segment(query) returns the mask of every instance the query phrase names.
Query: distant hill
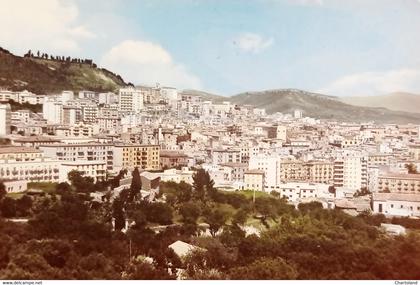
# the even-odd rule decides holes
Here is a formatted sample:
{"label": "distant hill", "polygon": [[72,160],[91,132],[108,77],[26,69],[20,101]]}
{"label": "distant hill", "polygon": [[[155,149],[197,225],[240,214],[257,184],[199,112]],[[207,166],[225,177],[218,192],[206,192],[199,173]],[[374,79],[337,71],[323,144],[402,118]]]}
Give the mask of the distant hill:
{"label": "distant hill", "polygon": [[184,89],[186,90],[182,90],[181,93],[186,94],[194,95],[202,97],[204,101],[211,101],[215,103],[219,103],[225,101],[230,101],[228,100],[232,97],[227,97],[219,95],[216,95],[208,92],[190,89]]}
{"label": "distant hill", "polygon": [[17,56],[4,49],[0,48],[0,87],[15,91],[27,90],[39,94],[49,94],[66,90],[80,91],[81,90],[88,90],[100,92],[113,91],[127,84],[120,76],[102,68],[98,68],[92,62],[86,63],[71,62],[71,60],[57,60],[25,56],[26,57]]}
{"label": "distant hill", "polygon": [[319,94],[293,89],[278,89],[276,90],[269,90],[258,92],[247,92],[230,97],[229,101],[238,104],[248,104],[260,108],[265,108],[268,113],[282,112],[283,113],[292,113],[296,109],[302,110],[305,116],[331,120],[344,121],[353,121],[357,122],[373,120],[377,122],[400,123],[420,123],[420,114],[396,111],[392,111],[385,108],[361,107],[348,104],[341,102],[338,97]]}
{"label": "distant hill", "polygon": [[340,97],[339,100],[344,103],[360,106],[371,107],[381,107],[386,108],[392,110],[410,112],[420,113],[420,95],[410,93],[400,92],[396,92],[385,95],[376,96],[354,97]]}

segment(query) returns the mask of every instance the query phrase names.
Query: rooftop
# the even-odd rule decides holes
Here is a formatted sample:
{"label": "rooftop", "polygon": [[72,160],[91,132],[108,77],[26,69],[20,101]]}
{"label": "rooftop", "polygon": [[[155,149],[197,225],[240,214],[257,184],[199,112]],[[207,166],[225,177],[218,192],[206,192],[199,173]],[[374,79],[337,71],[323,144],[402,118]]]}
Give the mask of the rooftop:
{"label": "rooftop", "polygon": [[378,176],[381,178],[385,178],[389,179],[390,178],[401,179],[416,180],[420,180],[420,174],[410,174],[392,173],[385,173]]}
{"label": "rooftop", "polygon": [[247,170],[243,173],[246,174],[251,174],[260,175],[264,175],[265,172],[263,170],[255,169],[251,169]]}
{"label": "rooftop", "polygon": [[416,202],[420,202],[420,194],[402,193],[373,193],[373,200],[380,201],[405,201]]}
{"label": "rooftop", "polygon": [[33,148],[28,147],[12,146],[3,146],[1,147],[0,148],[0,154],[15,153],[41,153],[41,151]]}

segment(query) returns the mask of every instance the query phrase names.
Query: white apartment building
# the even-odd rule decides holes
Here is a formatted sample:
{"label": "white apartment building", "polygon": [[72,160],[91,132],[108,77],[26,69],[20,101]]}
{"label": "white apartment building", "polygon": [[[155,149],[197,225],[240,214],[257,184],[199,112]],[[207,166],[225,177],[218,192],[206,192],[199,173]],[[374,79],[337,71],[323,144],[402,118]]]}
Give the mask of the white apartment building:
{"label": "white apartment building", "polygon": [[0,147],[0,179],[5,180],[23,180],[40,182],[41,181],[58,181],[59,164],[58,160],[54,159],[45,158],[40,150],[31,147],[13,146],[7,146],[5,147]]}
{"label": "white apartment building", "polygon": [[63,105],[61,102],[57,102],[57,98],[49,98],[44,101],[43,106],[43,118],[47,120],[48,123],[53,124],[60,124],[62,123],[63,113]]}
{"label": "white apartment building", "polygon": [[84,106],[82,106],[82,116],[83,122],[88,123],[96,123],[98,115],[98,108],[97,104],[87,104]]}
{"label": "white apartment building", "polygon": [[25,192],[27,189],[27,181],[21,180],[12,180],[10,181],[3,181],[5,188],[7,193],[16,193]]}
{"label": "white apartment building", "polygon": [[372,192],[376,191],[378,190],[379,176],[379,167],[377,166],[370,166],[367,171],[368,173],[368,190]]}
{"label": "white apartment building", "polygon": [[241,161],[241,151],[238,149],[215,149],[213,150],[212,151],[212,162],[213,164],[234,163],[240,163]]}
{"label": "white apartment building", "polygon": [[161,87],[160,92],[161,97],[169,101],[174,101],[178,100],[178,92],[176,88],[170,87]]}
{"label": "white apartment building", "polygon": [[119,90],[119,111],[123,112],[127,112],[138,113],[143,109],[143,92],[140,90],[133,88],[124,88]]}
{"label": "white apartment building", "polygon": [[66,102],[70,101],[74,100],[74,95],[73,91],[63,91],[60,98],[62,103],[68,103]]}
{"label": "white apartment building", "polygon": [[264,172],[263,170],[255,169],[251,169],[244,172],[244,186],[245,190],[265,191],[264,190],[265,180],[264,176]]}
{"label": "white apartment building", "polygon": [[381,173],[378,178],[377,191],[380,192],[387,191],[397,193],[413,193],[420,194],[420,174],[411,174],[389,173]]}
{"label": "white apartment building", "polygon": [[15,92],[7,90],[0,90],[0,102],[8,102],[10,100],[16,101],[17,103],[18,99],[16,98],[18,98],[17,94]]}
{"label": "white apartment building", "polygon": [[101,181],[105,180],[106,176],[106,161],[96,161],[92,160],[92,161],[79,160],[77,161],[61,161],[59,173],[59,182],[69,182],[68,177],[68,173],[74,170],[78,171],[84,176],[88,176],[93,178],[94,182]]}
{"label": "white apartment building", "polygon": [[11,112],[11,122],[14,124],[19,123],[23,123],[28,124],[30,120],[31,116],[31,111],[24,109],[22,110],[18,110],[14,112]]}
{"label": "white apartment building", "polygon": [[60,120],[62,124],[72,126],[70,125],[74,125],[80,121],[80,109],[76,107],[72,106],[62,106],[62,116],[61,120]]}
{"label": "white apartment building", "polygon": [[276,185],[279,185],[281,181],[280,169],[281,161],[281,157],[276,155],[260,154],[256,156],[251,156],[249,162],[249,169],[256,169],[264,171],[265,183],[264,187],[266,191],[270,191],[274,189]]}
{"label": "white apartment building", "polygon": [[79,124],[68,126],[58,127],[56,130],[56,135],[62,137],[83,137],[88,138],[93,136],[99,134],[99,126],[96,124],[91,125],[83,124],[79,123]]}
{"label": "white apartment building", "polygon": [[43,104],[43,103],[45,96],[43,95],[37,95],[33,93],[26,90],[18,92],[14,92],[17,94],[17,100],[13,100],[18,102],[21,104],[25,103],[34,104]]}
{"label": "white apartment building", "polygon": [[106,92],[108,93],[99,93],[98,98],[98,104],[114,104],[118,103],[118,100],[119,96],[111,92]]}
{"label": "white apartment building", "polygon": [[337,187],[343,187],[355,190],[359,190],[363,187],[367,187],[368,180],[367,169],[367,160],[365,157],[357,155],[350,155],[342,158],[338,158],[334,163],[334,185]]}
{"label": "white apartment building", "polygon": [[160,172],[161,181],[166,182],[172,182],[179,183],[183,181],[184,182],[192,185],[193,183],[193,174],[196,173],[192,170],[189,170],[188,167],[182,167],[180,171],[174,168],[165,170],[161,173]]}
{"label": "white apartment building", "polygon": [[106,170],[112,172],[113,170],[113,144],[89,143],[84,144],[65,144],[43,145],[39,146],[39,150],[43,152],[46,157],[56,158],[56,159],[64,161],[77,161],[81,160],[88,161],[97,161],[106,162]]}
{"label": "white apartment building", "polygon": [[294,182],[290,182],[286,183],[282,183],[275,187],[274,191],[280,193],[281,197],[284,197],[288,199],[288,201],[295,202],[299,201],[300,199],[309,198],[321,198],[330,199],[334,198],[334,194],[329,192],[330,185],[326,184],[318,183]]}
{"label": "white apartment building", "polygon": [[11,109],[9,104],[0,104],[0,136],[5,136],[10,134],[11,132]]}
{"label": "white apartment building", "polygon": [[24,180],[30,182],[59,182],[59,173],[60,161],[54,159],[42,158],[37,158],[27,161],[11,159],[0,159],[0,178],[7,180]]}
{"label": "white apartment building", "polygon": [[372,198],[373,202],[373,212],[375,213],[394,216],[420,217],[420,194],[391,193],[374,193]]}
{"label": "white apartment building", "polygon": [[303,113],[302,110],[296,109],[294,112],[294,118],[297,119],[301,119],[303,117]]}
{"label": "white apartment building", "polygon": [[19,146],[4,146],[0,147],[0,159],[7,160],[9,159],[19,161],[28,161],[43,157],[42,152],[39,150],[31,147]]}
{"label": "white apartment building", "polygon": [[287,127],[283,125],[278,125],[276,129],[276,138],[282,140],[282,141],[286,141],[287,139]]}

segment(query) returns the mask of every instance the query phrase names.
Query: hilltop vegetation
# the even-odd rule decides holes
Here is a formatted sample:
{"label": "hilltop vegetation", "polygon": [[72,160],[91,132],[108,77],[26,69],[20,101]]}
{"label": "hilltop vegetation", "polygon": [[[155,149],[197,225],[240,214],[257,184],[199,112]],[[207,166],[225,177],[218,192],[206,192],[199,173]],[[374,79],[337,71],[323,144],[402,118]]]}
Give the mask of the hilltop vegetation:
{"label": "hilltop vegetation", "polygon": [[100,92],[115,91],[119,88],[127,85],[121,77],[105,69],[96,67],[96,65],[89,60],[75,60],[68,57],[54,57],[46,55],[42,56],[28,56],[22,57],[14,55],[8,51],[0,48],[0,87],[15,91],[27,90],[39,94],[49,94],[69,90],[77,91],[84,90],[88,90]]}

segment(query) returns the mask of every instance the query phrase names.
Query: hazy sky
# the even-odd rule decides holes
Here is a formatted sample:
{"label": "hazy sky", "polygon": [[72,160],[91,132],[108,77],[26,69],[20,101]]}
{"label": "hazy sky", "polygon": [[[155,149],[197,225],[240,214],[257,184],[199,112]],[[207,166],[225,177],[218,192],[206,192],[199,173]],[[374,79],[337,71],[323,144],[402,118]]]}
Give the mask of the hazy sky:
{"label": "hazy sky", "polygon": [[94,59],[99,64],[121,75],[128,81],[138,84],[152,84],[156,82],[180,88],[195,88],[226,95],[230,95],[244,91],[280,88],[296,88],[340,96],[381,94],[396,91],[406,91],[420,93],[420,0],[200,0],[23,0],[0,0],[0,46],[22,55],[29,49],[45,51],[49,53]]}

